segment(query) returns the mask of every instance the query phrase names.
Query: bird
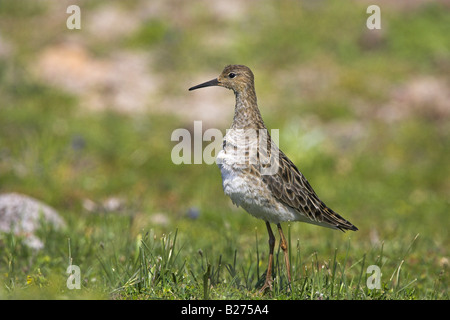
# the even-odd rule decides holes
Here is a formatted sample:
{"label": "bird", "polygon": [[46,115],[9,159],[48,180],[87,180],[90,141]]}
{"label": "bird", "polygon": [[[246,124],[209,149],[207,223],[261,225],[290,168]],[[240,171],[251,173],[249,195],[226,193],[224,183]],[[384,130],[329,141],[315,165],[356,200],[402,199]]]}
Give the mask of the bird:
{"label": "bird", "polygon": [[283,251],[289,286],[292,280],[288,252],[288,245],[282,229],[281,222],[299,221],[343,231],[349,230],[354,231],[359,229],[330,208],[320,199],[305,177],[288,157],[280,150],[271,137],[263,120],[258,105],[254,82],[254,75],[250,68],[244,65],[227,65],[218,77],[190,88],[189,91],[212,86],[224,87],[233,91],[235,96],[235,104],[233,121],[223,140],[222,149],[217,153],[216,162],[221,172],[224,193],[229,196],[234,204],[241,207],[254,217],[264,220],[269,237],[269,259],[264,282],[259,292],[264,292],[268,289],[272,290],[272,282],[273,257],[275,242],[275,237],[271,228],[271,223],[276,224],[280,238],[280,246]]}

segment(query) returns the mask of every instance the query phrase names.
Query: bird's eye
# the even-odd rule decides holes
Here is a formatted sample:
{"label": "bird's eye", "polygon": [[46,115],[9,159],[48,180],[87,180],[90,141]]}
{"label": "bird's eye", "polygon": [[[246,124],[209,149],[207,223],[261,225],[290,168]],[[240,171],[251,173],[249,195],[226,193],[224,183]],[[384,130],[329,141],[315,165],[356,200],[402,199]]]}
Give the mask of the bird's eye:
{"label": "bird's eye", "polygon": [[228,77],[231,78],[233,78],[237,75],[234,73],[229,73]]}

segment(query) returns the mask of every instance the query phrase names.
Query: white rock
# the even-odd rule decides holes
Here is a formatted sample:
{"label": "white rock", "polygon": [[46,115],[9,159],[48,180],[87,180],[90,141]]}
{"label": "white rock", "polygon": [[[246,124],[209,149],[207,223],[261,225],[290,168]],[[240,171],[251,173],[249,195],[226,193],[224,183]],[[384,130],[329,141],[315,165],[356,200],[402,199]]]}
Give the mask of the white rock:
{"label": "white rock", "polygon": [[41,221],[52,225],[57,229],[63,227],[65,224],[64,220],[60,217],[56,210],[38,200],[25,195],[14,193],[7,193],[3,194],[0,194],[0,232],[12,232],[16,235],[23,236],[25,237],[25,244],[35,249],[43,249],[43,242],[35,236],[34,233],[40,226]]}

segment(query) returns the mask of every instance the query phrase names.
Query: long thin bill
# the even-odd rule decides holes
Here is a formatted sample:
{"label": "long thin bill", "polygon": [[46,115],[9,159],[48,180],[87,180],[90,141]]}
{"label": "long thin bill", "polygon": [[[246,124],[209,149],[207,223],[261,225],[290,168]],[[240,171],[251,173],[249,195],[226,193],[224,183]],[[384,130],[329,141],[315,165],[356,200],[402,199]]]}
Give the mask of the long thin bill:
{"label": "long thin bill", "polygon": [[217,86],[219,83],[218,79],[216,78],[198,85],[194,86],[190,88],[189,87],[189,92],[190,91],[201,88],[206,87],[213,86]]}

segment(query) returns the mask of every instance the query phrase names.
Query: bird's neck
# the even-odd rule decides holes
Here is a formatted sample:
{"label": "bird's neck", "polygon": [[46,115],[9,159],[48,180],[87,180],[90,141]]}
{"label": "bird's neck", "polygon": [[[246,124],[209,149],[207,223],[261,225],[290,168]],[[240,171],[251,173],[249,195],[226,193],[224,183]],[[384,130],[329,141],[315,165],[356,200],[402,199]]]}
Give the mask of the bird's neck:
{"label": "bird's neck", "polygon": [[230,129],[264,129],[266,128],[263,121],[257,104],[257,100],[255,91],[253,87],[251,87],[246,89],[239,92],[235,91],[236,103],[235,108],[235,112],[233,122]]}

